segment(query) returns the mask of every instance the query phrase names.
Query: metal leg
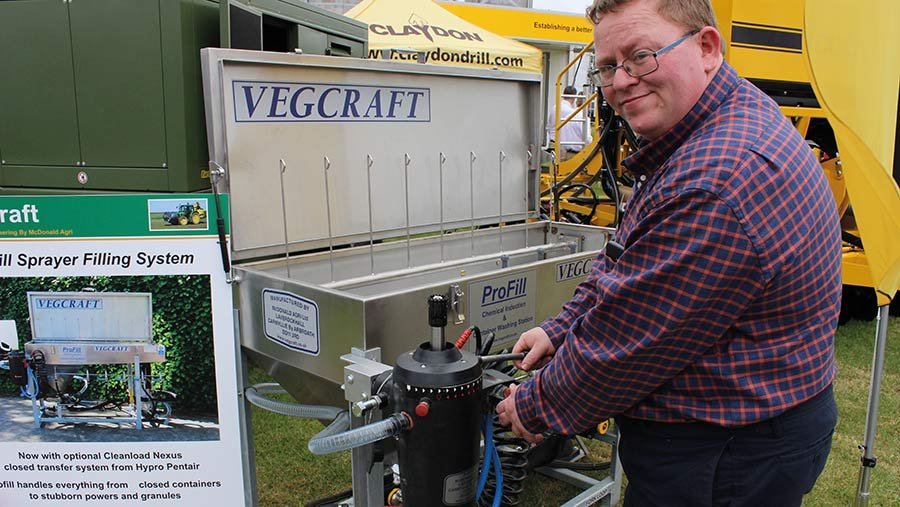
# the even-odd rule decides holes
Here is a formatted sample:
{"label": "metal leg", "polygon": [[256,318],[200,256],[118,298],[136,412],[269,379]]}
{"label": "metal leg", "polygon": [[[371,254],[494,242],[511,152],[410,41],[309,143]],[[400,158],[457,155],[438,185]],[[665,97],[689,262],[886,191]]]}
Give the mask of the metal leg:
{"label": "metal leg", "polygon": [[134,416],[135,429],[139,432],[142,428],[142,404],[141,397],[142,387],[141,383],[142,381],[140,367],[140,355],[134,355],[134,364],[129,366],[134,369],[132,378],[134,394],[134,408],[135,412]]}
{"label": "metal leg", "polygon": [[[381,461],[375,461],[374,452],[374,445],[371,444],[351,449],[352,484],[354,507],[379,507],[384,505],[384,467]],[[352,416],[350,425],[355,428],[365,424],[363,418]],[[374,419],[380,417],[380,411],[375,409],[372,413]]]}
{"label": "metal leg", "polygon": [[39,404],[37,400],[38,390],[38,381],[33,372],[30,365],[27,370],[29,383],[30,385],[33,379],[34,384],[29,386],[29,393],[31,400],[34,424],[34,428],[40,428],[42,421],[42,412]]}
{"label": "metal leg", "polygon": [[890,304],[880,306],[878,312],[875,345],[866,419],[866,426],[864,442],[860,447],[863,453],[861,463],[858,486],[858,491],[855,506],[864,507],[868,505],[870,493],[870,480],[871,472],[877,463],[874,454],[874,450],[881,385],[883,375],[885,350],[887,334],[889,310]]}

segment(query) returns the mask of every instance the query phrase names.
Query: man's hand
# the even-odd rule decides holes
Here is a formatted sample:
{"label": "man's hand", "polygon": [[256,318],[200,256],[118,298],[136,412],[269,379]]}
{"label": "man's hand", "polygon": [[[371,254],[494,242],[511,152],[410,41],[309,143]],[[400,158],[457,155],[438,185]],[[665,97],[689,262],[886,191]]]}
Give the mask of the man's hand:
{"label": "man's hand", "polygon": [[515,403],[515,394],[517,387],[514,383],[503,392],[507,396],[497,405],[496,410],[499,416],[499,421],[501,425],[510,427],[513,433],[531,443],[538,443],[543,440],[543,436],[539,434],[533,434],[525,430],[517,414]]}
{"label": "man's hand", "polygon": [[522,370],[527,371],[544,366],[552,358],[555,353],[555,348],[546,332],[540,327],[535,327],[523,333],[513,347],[513,353],[517,353],[528,350],[528,352],[524,359],[520,361],[514,361],[513,365]]}

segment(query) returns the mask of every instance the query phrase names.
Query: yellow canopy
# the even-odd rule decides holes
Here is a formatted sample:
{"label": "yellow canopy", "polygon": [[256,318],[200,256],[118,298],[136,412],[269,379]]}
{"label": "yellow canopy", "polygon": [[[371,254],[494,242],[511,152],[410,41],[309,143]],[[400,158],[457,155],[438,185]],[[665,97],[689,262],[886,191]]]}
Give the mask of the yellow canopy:
{"label": "yellow canopy", "polygon": [[523,72],[541,72],[542,54],[540,50],[531,46],[499,36],[454,15],[430,0],[364,0],[344,15],[369,24],[369,58],[386,58],[416,62],[419,54],[423,55],[424,63],[447,65],[458,65]]}
{"label": "yellow canopy", "polygon": [[[866,255],[859,258],[859,263],[867,267],[871,275],[871,286],[877,290],[881,306],[900,289],[900,190],[891,175],[894,157],[898,109],[898,88],[900,84],[900,34],[895,25],[900,16],[900,4],[895,0],[871,0],[865,3],[865,8],[850,8],[847,0],[807,0],[805,4],[805,40],[814,90],[820,103],[827,112],[840,150],[847,189]],[[845,283],[847,263],[845,258]]]}

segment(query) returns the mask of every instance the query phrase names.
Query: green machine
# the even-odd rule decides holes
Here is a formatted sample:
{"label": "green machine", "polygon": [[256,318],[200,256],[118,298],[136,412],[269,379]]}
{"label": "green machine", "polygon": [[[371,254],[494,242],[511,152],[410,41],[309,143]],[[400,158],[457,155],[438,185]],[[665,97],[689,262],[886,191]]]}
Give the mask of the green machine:
{"label": "green machine", "polygon": [[0,3],[0,193],[58,193],[123,191],[188,192],[208,189],[207,148],[200,62],[201,47],[231,47],[272,51],[364,57],[367,49],[367,25],[296,0],[13,0]]}

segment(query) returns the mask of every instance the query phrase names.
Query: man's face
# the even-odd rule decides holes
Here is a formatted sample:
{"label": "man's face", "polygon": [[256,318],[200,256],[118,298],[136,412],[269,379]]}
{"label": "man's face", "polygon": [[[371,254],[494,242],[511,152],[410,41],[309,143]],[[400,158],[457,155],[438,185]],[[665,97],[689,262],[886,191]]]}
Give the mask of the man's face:
{"label": "man's face", "polygon": [[[622,69],[617,70],[611,86],[601,88],[604,97],[638,134],[651,140],[659,137],[680,121],[699,99],[708,84],[708,75],[704,67],[703,54],[697,40],[699,34],[689,38],[674,48],[658,57],[659,67],[655,72],[640,78],[631,77]],[[688,29],[665,19],[656,12],[656,0],[638,0],[622,7],[619,11],[606,14],[594,28],[594,39],[597,65],[618,65],[639,50],[657,51],[688,33]]]}

